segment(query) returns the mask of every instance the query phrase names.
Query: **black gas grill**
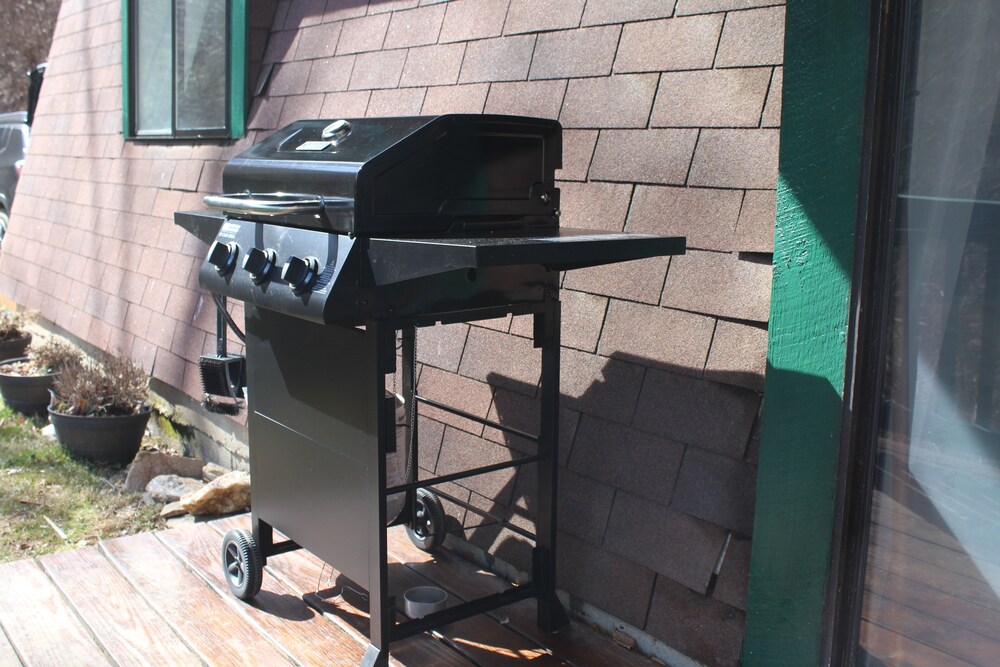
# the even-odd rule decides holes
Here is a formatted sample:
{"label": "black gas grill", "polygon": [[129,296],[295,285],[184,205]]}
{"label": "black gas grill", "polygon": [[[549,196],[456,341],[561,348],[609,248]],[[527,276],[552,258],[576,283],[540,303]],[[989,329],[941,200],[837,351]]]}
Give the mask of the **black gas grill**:
{"label": "black gas grill", "polygon": [[[561,160],[561,129],[555,121],[517,117],[448,115],[432,117],[307,121],[293,123],[229,162],[223,174],[224,195],[205,197],[206,205],[222,213],[178,212],[176,222],[213,242],[198,279],[217,299],[236,298],[244,302],[253,531],[227,535],[222,555],[233,592],[247,600],[260,589],[260,570],[268,557],[301,547],[307,548],[368,592],[371,618],[370,645],[364,664],[386,664],[390,642],[525,598],[538,598],[538,625],[553,631],[567,622],[555,592],[555,557],[560,326],[559,271],[684,252],[684,239],[559,228],[559,191],[553,178]],[[537,464],[538,518],[534,534],[463,502],[459,504],[535,541],[531,583],[414,619],[396,622],[396,596],[389,593],[386,563],[386,525],[405,524],[415,544],[429,550],[439,547],[445,530],[439,497],[456,500],[436,488],[441,484],[529,463]],[[510,314],[534,316],[534,346],[541,348],[541,431],[527,434],[417,395],[415,379],[416,328],[499,317]],[[418,406],[425,404],[538,442],[536,454],[429,479],[417,479]],[[386,378],[397,372],[397,334],[401,335],[401,389],[388,392]],[[223,387],[232,398],[243,395],[230,376],[227,382],[206,381],[206,388]],[[275,544],[272,529],[278,529],[290,539]]]}

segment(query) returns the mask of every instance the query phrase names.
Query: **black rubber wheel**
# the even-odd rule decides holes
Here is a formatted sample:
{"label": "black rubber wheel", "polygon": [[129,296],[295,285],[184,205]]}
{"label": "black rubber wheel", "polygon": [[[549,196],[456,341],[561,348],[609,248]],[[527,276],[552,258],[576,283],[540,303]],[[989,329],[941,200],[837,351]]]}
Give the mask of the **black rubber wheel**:
{"label": "black rubber wheel", "polygon": [[0,208],[0,247],[2,247],[2,243],[6,233],[9,221],[8,213],[4,210]]}
{"label": "black rubber wheel", "polygon": [[406,527],[407,533],[410,539],[417,548],[427,552],[435,551],[443,543],[445,535],[445,515],[440,499],[430,490],[419,487],[416,491],[416,500],[415,515],[412,525]]}
{"label": "black rubber wheel", "polygon": [[248,531],[240,529],[235,529],[227,532],[224,537],[222,545],[222,561],[224,576],[233,595],[242,600],[250,600],[261,590],[263,570],[262,557],[256,541],[252,534]]}

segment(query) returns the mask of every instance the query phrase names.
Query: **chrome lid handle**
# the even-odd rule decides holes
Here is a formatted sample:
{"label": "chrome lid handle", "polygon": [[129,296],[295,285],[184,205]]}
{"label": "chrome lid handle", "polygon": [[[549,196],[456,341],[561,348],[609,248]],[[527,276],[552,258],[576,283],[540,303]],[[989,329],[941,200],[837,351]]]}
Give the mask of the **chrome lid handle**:
{"label": "chrome lid handle", "polygon": [[353,199],[341,197],[327,197],[277,192],[275,193],[237,193],[205,196],[204,203],[208,208],[230,212],[267,216],[320,214],[329,209],[353,209]]}

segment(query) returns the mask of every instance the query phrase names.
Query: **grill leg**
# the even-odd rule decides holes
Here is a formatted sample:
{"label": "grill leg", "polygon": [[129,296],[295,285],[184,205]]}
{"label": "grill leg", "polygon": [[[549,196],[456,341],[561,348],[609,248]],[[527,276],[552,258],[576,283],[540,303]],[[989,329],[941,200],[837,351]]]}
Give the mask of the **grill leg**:
{"label": "grill leg", "polygon": [[558,449],[560,362],[560,301],[549,298],[546,310],[534,316],[534,345],[542,349],[541,389],[541,423],[538,452],[543,458],[537,463],[538,513],[536,546],[533,559],[533,580],[538,588],[538,626],[545,631],[554,631],[566,626],[569,620],[556,594],[556,556]]}
{"label": "grill leg", "polygon": [[395,402],[385,400],[384,379],[395,363],[395,329],[380,322],[368,322],[366,328],[367,335],[376,337],[377,377],[383,380],[376,383],[374,401],[378,446],[371,449],[368,464],[372,479],[370,489],[376,511],[371,513],[368,532],[370,558],[368,590],[370,623],[369,637],[370,641],[362,663],[363,667],[384,667],[388,665],[390,630],[394,620],[395,612],[393,600],[389,599],[386,525],[387,521],[386,496],[386,456],[390,442],[395,446]]}
{"label": "grill leg", "polygon": [[273,544],[273,529],[271,525],[261,520],[251,508],[251,514],[252,532],[260,550],[262,558],[262,566],[266,565],[267,559],[267,555],[272,552]]}

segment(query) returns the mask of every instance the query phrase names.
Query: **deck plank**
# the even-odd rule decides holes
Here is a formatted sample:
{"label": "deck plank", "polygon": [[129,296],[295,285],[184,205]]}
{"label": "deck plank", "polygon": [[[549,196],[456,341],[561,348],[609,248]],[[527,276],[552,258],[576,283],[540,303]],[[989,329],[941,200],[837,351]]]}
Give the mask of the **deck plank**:
{"label": "deck plank", "polygon": [[905,526],[905,532],[915,537],[955,551],[964,551],[957,539],[949,532],[931,523],[921,516],[887,494],[877,491],[873,496],[872,521],[878,525],[890,528],[898,526]]}
{"label": "deck plank", "polygon": [[[299,595],[269,573],[265,571],[262,589],[252,602],[245,605],[246,613],[278,642],[301,664],[355,667],[363,658],[364,648],[356,641],[302,600]],[[222,571],[219,545],[221,541],[217,532],[205,525],[199,525],[158,532],[157,537],[203,579],[221,596],[231,596]]]}
{"label": "deck plank", "polygon": [[183,643],[156,612],[140,598],[133,588],[96,547],[86,547],[72,551],[66,551],[39,558],[40,564],[81,618],[85,619],[91,631],[108,655],[119,665],[146,665],[159,663],[175,665],[203,665],[201,659]]}
{"label": "deck plank", "polygon": [[239,666],[251,664],[268,666],[290,664],[290,660],[239,611],[215,593],[192,573],[150,532],[101,542],[101,547],[112,562],[186,640],[209,664]]}
{"label": "deck plank", "polygon": [[882,526],[872,538],[879,544],[898,554],[898,558],[910,560],[919,560],[936,566],[940,568],[971,579],[981,581],[984,587],[989,587],[984,576],[1000,575],[1000,571],[994,564],[981,561],[976,563],[966,551],[954,550],[913,536],[908,525],[897,525],[890,527]]}
{"label": "deck plank", "polygon": [[0,667],[22,667],[22,664],[15,651],[8,639],[2,628],[0,628]]}
{"label": "deck plank", "polygon": [[[511,629],[549,648],[558,656],[576,665],[614,665],[624,667],[650,667],[655,664],[647,657],[629,651],[573,618],[568,627],[555,633],[548,633],[538,628],[536,621],[536,602],[528,600],[491,612],[491,617],[508,621]],[[390,531],[388,542],[392,557],[425,576],[437,585],[447,588],[464,599],[470,599],[502,591],[509,585],[503,579],[483,570],[463,557],[444,550],[432,555],[417,549],[402,531]]]}
{"label": "deck plank", "polygon": [[918,581],[923,585],[984,607],[991,610],[1000,612],[1000,602],[987,584],[981,579],[974,579],[957,574],[933,564],[918,560],[905,558],[905,554],[895,552],[883,546],[874,544],[870,546],[868,558],[870,567],[881,569],[911,580]]}
{"label": "deck plank", "polygon": [[0,581],[4,582],[3,593],[0,597],[0,624],[27,667],[50,667],[55,664],[63,667],[109,665],[110,662],[61,596],[55,586],[34,560],[21,560],[0,565]]}
{"label": "deck plank", "polygon": [[[360,608],[361,602],[347,591],[347,598],[359,605],[355,607],[340,595],[343,591],[325,583],[326,577],[336,578],[337,573],[320,560],[305,550],[299,550],[269,559],[267,568],[303,598],[307,602],[344,630],[364,647],[368,645],[369,618],[366,612]],[[442,642],[427,634],[422,634],[392,644],[390,663],[396,667],[430,665],[445,667],[470,667],[470,662]],[[230,529],[237,528],[250,529],[250,515],[239,515],[214,521],[210,524],[221,534]]]}
{"label": "deck plank", "polygon": [[877,620],[878,624],[908,638],[915,643],[919,642],[977,666],[992,667],[997,664],[997,658],[1000,654],[1000,643],[964,628],[941,620],[925,612],[908,607],[883,596],[869,592],[865,597],[865,607],[862,617],[867,620]]}
{"label": "deck plank", "polygon": [[970,663],[942,652],[866,620],[861,621],[860,647],[874,657],[888,665],[904,665],[908,667],[976,667]]}
{"label": "deck plank", "polygon": [[1000,630],[1000,613],[954,596],[948,592],[933,589],[918,581],[914,581],[880,569],[870,569],[866,589],[910,608],[921,610],[932,616],[972,631],[987,638],[996,645],[994,638]]}

